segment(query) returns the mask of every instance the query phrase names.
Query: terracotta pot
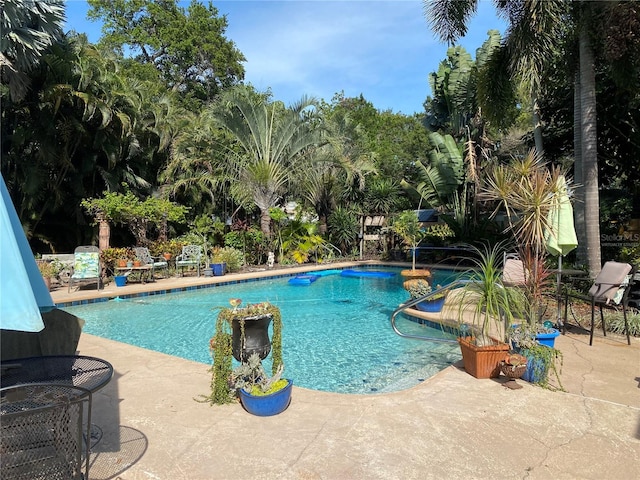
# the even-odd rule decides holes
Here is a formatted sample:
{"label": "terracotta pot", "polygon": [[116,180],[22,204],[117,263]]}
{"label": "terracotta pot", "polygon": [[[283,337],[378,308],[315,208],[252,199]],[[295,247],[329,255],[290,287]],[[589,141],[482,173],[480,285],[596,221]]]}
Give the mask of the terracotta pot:
{"label": "terracotta pot", "polygon": [[509,350],[509,345],[492,338],[493,345],[478,347],[473,342],[475,337],[459,337],[458,340],[462,353],[465,371],[475,377],[480,379],[493,378],[499,377],[501,369],[501,363],[504,359],[506,354]]}
{"label": "terracotta pot", "polygon": [[123,259],[122,260],[118,260],[118,267],[126,267],[127,265],[127,261]]}
{"label": "terracotta pot", "polygon": [[140,267],[141,265],[141,261],[137,260],[136,260],[133,262],[133,266],[136,267]]}
{"label": "terracotta pot", "polygon": [[171,253],[164,253],[163,256],[166,261],[169,261],[171,259],[172,255]]}
{"label": "terracotta pot", "polygon": [[421,279],[419,278],[425,279],[430,282],[432,275],[429,269],[406,269],[401,271],[401,276],[411,279]]}

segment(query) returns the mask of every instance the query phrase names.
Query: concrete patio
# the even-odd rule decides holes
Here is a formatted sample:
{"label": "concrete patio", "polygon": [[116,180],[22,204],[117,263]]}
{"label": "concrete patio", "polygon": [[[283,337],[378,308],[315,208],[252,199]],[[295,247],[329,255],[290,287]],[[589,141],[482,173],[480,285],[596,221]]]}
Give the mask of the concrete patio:
{"label": "concrete patio", "polygon": [[[262,418],[247,414],[239,404],[216,406],[198,402],[198,396],[209,392],[210,375],[208,366],[85,334],[81,335],[79,353],[104,358],[112,363],[116,372],[112,381],[95,395],[93,423],[102,429],[102,437],[92,450],[90,479],[192,479],[522,479],[636,479],[640,470],[640,339],[634,337],[630,347],[622,336],[597,334],[591,347],[586,333],[575,329],[557,339],[557,346],[564,354],[562,382],[566,392],[553,392],[519,381],[523,388],[514,391],[505,387],[502,380],[478,380],[465,373],[460,365],[451,366],[412,389],[388,394],[370,395],[349,395],[326,393],[295,387],[291,406],[279,416]],[[196,283],[204,279],[173,278],[151,284],[127,287],[132,291]],[[89,292],[69,294],[54,292],[56,302],[75,300]]]}

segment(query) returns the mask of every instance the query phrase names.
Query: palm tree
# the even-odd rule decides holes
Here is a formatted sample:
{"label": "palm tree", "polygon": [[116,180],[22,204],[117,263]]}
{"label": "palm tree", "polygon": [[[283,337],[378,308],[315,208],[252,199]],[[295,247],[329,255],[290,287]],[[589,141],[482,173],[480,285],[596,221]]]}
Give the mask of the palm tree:
{"label": "palm tree", "polygon": [[28,74],[39,62],[44,51],[62,37],[62,29],[64,21],[64,2],[60,0],[3,0],[2,5],[2,12],[0,20],[0,44],[3,48],[0,52],[0,69],[3,87],[8,86],[10,99],[16,103],[25,97],[30,81]]}
{"label": "palm tree", "polygon": [[234,142],[232,146],[222,145],[228,155],[230,174],[244,191],[249,192],[255,205],[259,208],[261,229],[266,235],[270,235],[271,218],[269,214],[269,209],[276,206],[284,193],[292,177],[302,166],[302,159],[309,149],[318,143],[318,132],[313,123],[315,100],[304,97],[297,103],[287,108],[280,102],[270,102],[267,95],[260,95],[246,87],[237,87],[223,92],[218,104],[211,108],[209,112],[213,119],[230,134]]}
{"label": "palm tree", "polygon": [[[581,163],[576,169],[584,176],[575,180],[583,184],[583,199],[577,198],[577,220],[584,218],[584,222],[576,222],[579,236],[586,239],[586,251],[590,274],[596,276],[601,267],[599,224],[599,207],[595,93],[595,69],[589,31],[593,24],[589,20],[593,18],[593,12],[599,9],[615,7],[618,2],[567,2],[563,0],[553,0],[537,1],[519,0],[510,1],[494,0],[498,12],[509,20],[510,24],[501,54],[506,53],[510,66],[510,75],[519,74],[529,86],[533,105],[535,129],[539,131],[536,102],[542,73],[552,55],[558,51],[563,41],[573,32],[579,43],[579,69],[575,77],[580,98],[573,99],[580,107],[576,109],[575,128],[580,132],[575,137],[574,154]],[[468,18],[476,11],[478,0],[423,0],[433,29],[444,40],[451,42],[466,34]],[[536,136],[536,149],[542,153],[542,136]],[[581,200],[584,200],[584,215],[580,214]]]}
{"label": "palm tree", "polygon": [[[429,153],[429,164],[425,165],[420,162],[416,162],[418,169],[418,183],[414,188],[427,205],[436,208],[446,205],[456,193],[465,180],[464,163],[460,149],[451,135],[443,136],[436,132],[431,132],[429,138],[432,148]],[[407,182],[403,181],[404,188],[411,186]]]}
{"label": "palm tree", "polygon": [[[97,195],[106,190],[119,191],[122,182],[144,189],[151,185],[147,179],[156,177],[150,157],[156,144],[151,140],[146,144],[140,141],[141,135],[152,131],[144,112],[150,111],[151,100],[145,97],[146,88],[120,76],[115,62],[87,42],[85,36],[65,36],[44,53],[38,66],[30,72],[34,94],[27,96],[20,102],[7,102],[3,107],[2,135],[4,139],[2,170],[14,195],[21,220],[27,225],[29,237],[40,235],[41,223],[49,224],[44,230],[50,235],[70,235],[55,225],[67,223],[71,217],[80,225],[84,222],[84,214],[80,207],[80,199]],[[85,232],[78,230],[74,232],[79,237],[65,239],[64,243],[75,245],[88,241],[81,236],[91,231],[88,227]],[[56,241],[46,238],[41,238],[43,242]]]}
{"label": "palm tree", "polygon": [[[563,0],[527,1],[523,0],[507,1],[493,0],[498,12],[508,20],[510,24],[501,47],[491,54],[494,59],[506,55],[508,62],[507,74],[513,79],[518,78],[528,89],[532,104],[532,110],[536,150],[543,152],[541,126],[537,99],[544,67],[561,38],[562,20],[566,13],[567,3]],[[444,41],[451,43],[466,34],[468,20],[477,8],[478,0],[461,0],[453,2],[446,0],[424,0],[425,8],[433,30]],[[511,95],[505,95],[504,99],[511,99]],[[502,61],[493,64],[503,66]]]}
{"label": "palm tree", "polygon": [[[578,118],[574,118],[574,129],[578,132],[581,166],[579,171],[582,176],[579,180],[581,185],[577,204],[584,222],[578,224],[578,232],[584,235],[586,248],[586,257],[588,261],[590,274],[594,279],[601,270],[599,189],[598,174],[596,102],[595,69],[594,57],[588,31],[584,28],[580,28],[578,33],[579,39],[579,75],[576,75],[576,80],[579,84],[580,97],[579,101],[580,109]],[[583,14],[588,14],[588,7],[584,6]],[[585,20],[581,19],[579,24]]]}
{"label": "palm tree", "polygon": [[215,204],[217,194],[230,179],[225,167],[224,156],[215,151],[215,140],[221,141],[221,132],[213,126],[206,112],[196,114],[179,110],[175,112],[167,112],[165,130],[169,152],[169,158],[159,177],[167,194],[171,196],[181,194],[189,198],[189,203],[193,205],[201,203],[203,194],[210,198],[212,205]]}
{"label": "palm tree", "polygon": [[314,208],[319,218],[319,232],[324,235],[327,231],[327,220],[338,204],[348,201],[350,194],[354,188],[359,192],[363,192],[365,188],[366,177],[377,172],[373,162],[373,154],[364,150],[361,130],[351,118],[349,113],[344,111],[335,111],[329,114],[325,114],[322,132],[322,145],[313,152],[313,168],[304,171],[300,182],[304,195]]}

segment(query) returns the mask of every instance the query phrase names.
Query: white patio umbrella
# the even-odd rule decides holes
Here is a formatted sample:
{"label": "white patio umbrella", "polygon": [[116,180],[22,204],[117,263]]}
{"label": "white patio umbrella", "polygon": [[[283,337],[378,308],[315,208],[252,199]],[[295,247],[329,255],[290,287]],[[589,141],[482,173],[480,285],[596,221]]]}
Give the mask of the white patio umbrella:
{"label": "white patio umbrella", "polygon": [[578,244],[574,223],[573,210],[572,205],[567,190],[567,186],[565,177],[561,175],[558,178],[558,193],[554,200],[555,204],[549,214],[549,228],[546,233],[545,245],[547,250],[551,255],[558,256],[557,289],[558,310],[557,314],[558,326],[561,322],[560,301],[559,303],[562,272],[562,258],[576,248]]}
{"label": "white patio umbrella", "polygon": [[0,313],[0,329],[30,332],[39,332],[45,327],[40,313],[53,309],[55,305],[40,273],[2,176],[0,175]]}

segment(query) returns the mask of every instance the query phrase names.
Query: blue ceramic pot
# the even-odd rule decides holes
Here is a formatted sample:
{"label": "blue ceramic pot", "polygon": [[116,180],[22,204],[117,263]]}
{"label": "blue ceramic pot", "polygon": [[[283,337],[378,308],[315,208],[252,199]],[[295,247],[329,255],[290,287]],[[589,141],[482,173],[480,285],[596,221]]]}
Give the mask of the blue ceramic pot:
{"label": "blue ceramic pot", "polygon": [[126,285],[127,277],[123,275],[124,276],[114,276],[114,280],[117,287],[123,287]]}
{"label": "blue ceramic pot", "polygon": [[554,331],[550,333],[540,333],[536,334],[536,341],[542,345],[549,346],[547,347],[554,348],[555,338],[559,336],[560,331],[556,329],[551,329]]}
{"label": "blue ceramic pot", "polygon": [[288,381],[288,385],[282,389],[269,395],[261,396],[255,396],[248,393],[241,389],[239,391],[240,400],[245,410],[254,415],[259,416],[271,416],[279,414],[290,405],[293,382],[289,379],[285,379]]}
{"label": "blue ceramic pot", "polygon": [[549,370],[549,366],[545,364],[544,360],[533,357],[529,350],[516,347],[515,346],[514,351],[526,357],[527,359],[527,365],[525,373],[520,377],[524,380],[530,383],[540,383],[547,378]]}
{"label": "blue ceramic pot", "polygon": [[445,301],[445,297],[441,297],[433,300],[426,300],[419,303],[415,305],[418,310],[426,312],[440,312],[444,305]]}
{"label": "blue ceramic pot", "polygon": [[548,367],[545,367],[544,361],[541,359],[532,357],[527,350],[524,350],[520,353],[526,357],[527,357],[527,367],[525,372],[521,378],[526,381],[530,383],[540,383],[547,377],[548,373]]}
{"label": "blue ceramic pot", "polygon": [[226,272],[226,263],[212,263],[214,264],[210,264],[210,266],[213,270],[213,275],[216,276],[223,276]]}

